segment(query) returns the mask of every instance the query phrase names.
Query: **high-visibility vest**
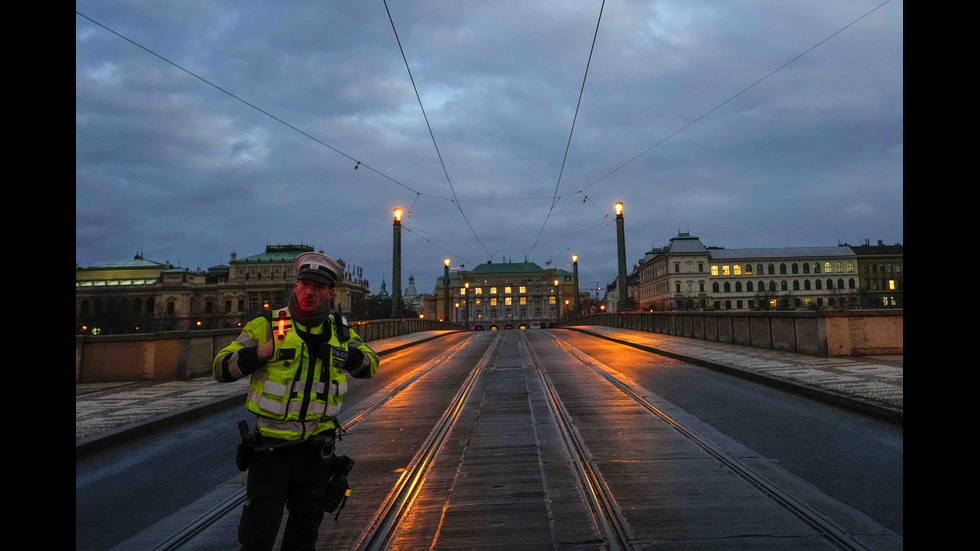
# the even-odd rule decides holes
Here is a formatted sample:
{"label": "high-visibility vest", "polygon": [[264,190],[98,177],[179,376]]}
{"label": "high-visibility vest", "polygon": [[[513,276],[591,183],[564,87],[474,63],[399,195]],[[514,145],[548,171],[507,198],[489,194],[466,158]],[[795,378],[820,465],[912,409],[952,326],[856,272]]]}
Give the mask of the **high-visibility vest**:
{"label": "high-visibility vest", "polygon": [[[306,327],[291,318],[287,308],[272,312],[271,320],[264,317],[257,318],[246,325],[238,338],[219,353],[214,361],[214,373],[217,380],[235,380],[245,376],[237,367],[237,353],[244,348],[263,345],[271,338],[275,343],[274,355],[252,374],[246,404],[248,409],[257,415],[257,427],[260,434],[286,440],[305,438],[336,427],[335,420],[340,411],[347,388],[347,374],[340,369],[346,361],[348,349],[355,346],[365,354],[365,368],[354,374],[359,377],[372,377],[376,371],[379,357],[360,338],[353,330],[343,342],[338,338],[337,329],[331,319],[316,327]],[[312,350],[300,335],[300,331],[311,334],[310,341],[322,340],[322,350]],[[230,355],[226,364],[228,368],[223,371],[222,366],[226,355]]]}

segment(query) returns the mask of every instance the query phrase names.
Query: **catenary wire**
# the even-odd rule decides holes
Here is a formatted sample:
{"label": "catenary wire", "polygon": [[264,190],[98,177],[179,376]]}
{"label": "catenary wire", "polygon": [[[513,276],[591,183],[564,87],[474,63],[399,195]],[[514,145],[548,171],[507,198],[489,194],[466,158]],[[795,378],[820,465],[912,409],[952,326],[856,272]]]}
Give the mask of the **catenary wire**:
{"label": "catenary wire", "polygon": [[163,61],[253,109],[329,149],[356,163],[358,167],[363,167],[400,186],[419,195],[450,201],[448,198],[420,192],[390,176],[372,167],[361,161],[300,129],[263,109],[174,62],[120,33],[76,10],[76,14]]}
{"label": "catenary wire", "polygon": [[625,167],[698,122],[717,110],[804,56],[890,2],[892,0],[886,0],[849,23],[788,61],[706,112],[662,139],[600,178],[582,189],[576,193],[581,193]]}
{"label": "catenary wire", "polygon": [[559,174],[552,199],[552,201],[541,228],[531,247],[527,252],[532,252],[536,246],[548,222],[558,200],[558,191],[568,154],[583,95],[594,50],[604,8],[605,0],[603,0],[597,20],[595,28],[594,35],[580,89],[580,93],[577,102],[576,107],[565,150]]}
{"label": "catenary wire", "polygon": [[384,4],[399,50],[401,54],[423,116],[439,160],[447,180],[454,199],[454,203],[476,239],[483,249],[489,255],[488,250],[468,219],[460,204],[450,177],[437,143],[423,105],[406,56],[399,37],[389,8],[388,9],[387,0],[384,0]]}

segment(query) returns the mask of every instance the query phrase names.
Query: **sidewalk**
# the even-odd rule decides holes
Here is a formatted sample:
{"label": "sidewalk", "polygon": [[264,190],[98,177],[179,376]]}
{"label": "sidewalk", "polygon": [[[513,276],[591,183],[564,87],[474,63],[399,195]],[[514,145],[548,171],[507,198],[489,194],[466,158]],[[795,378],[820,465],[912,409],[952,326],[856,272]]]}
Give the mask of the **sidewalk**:
{"label": "sidewalk", "polygon": [[[901,423],[903,416],[903,356],[828,358],[629,330],[595,326],[583,326],[570,328],[714,369],[862,410]],[[160,381],[76,384],[76,457],[131,436],[148,432],[153,427],[200,416],[233,403],[243,403],[248,386],[248,378],[232,383],[217,383],[210,376],[188,381]],[[453,331],[431,331],[373,341],[371,347],[381,356],[447,334]]]}
{"label": "sidewalk", "polygon": [[[127,438],[147,433],[153,428],[201,416],[236,403],[243,405],[249,384],[248,377],[232,383],[219,383],[209,376],[185,381],[155,381],[76,384],[76,458]],[[369,344],[381,356],[454,332],[447,330],[412,333],[408,335],[377,340]]]}
{"label": "sidewalk", "polygon": [[861,411],[899,423],[903,423],[903,355],[848,357],[824,357],[631,330],[597,326],[580,326],[572,329],[731,374]]}

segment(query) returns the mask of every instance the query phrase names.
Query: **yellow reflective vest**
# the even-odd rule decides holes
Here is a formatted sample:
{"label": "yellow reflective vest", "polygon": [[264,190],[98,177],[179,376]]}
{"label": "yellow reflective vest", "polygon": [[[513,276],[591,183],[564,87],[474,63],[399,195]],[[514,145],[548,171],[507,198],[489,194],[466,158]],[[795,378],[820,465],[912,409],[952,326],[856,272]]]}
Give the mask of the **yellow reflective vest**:
{"label": "yellow reflective vest", "polygon": [[[264,317],[257,318],[246,325],[238,338],[218,353],[213,364],[213,376],[220,382],[234,381],[250,374],[251,378],[246,404],[248,409],[257,415],[256,427],[261,435],[287,440],[302,439],[336,427],[336,417],[340,411],[347,388],[347,377],[366,378],[373,377],[379,365],[379,358],[352,329],[346,337],[339,335],[332,316],[320,326],[308,327],[292,320],[287,307],[272,313],[271,320]],[[269,360],[259,365],[254,355],[254,347],[263,345],[271,339],[275,341],[275,351]],[[349,373],[343,370],[350,348],[358,348],[365,356],[360,366],[352,366]]]}

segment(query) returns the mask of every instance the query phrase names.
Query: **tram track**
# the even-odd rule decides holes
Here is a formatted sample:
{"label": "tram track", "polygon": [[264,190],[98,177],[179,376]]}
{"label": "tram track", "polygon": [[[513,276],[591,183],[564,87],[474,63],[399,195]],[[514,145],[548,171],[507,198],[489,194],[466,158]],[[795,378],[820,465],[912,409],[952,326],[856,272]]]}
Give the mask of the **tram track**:
{"label": "tram track", "polygon": [[[673,417],[665,413],[610,372],[608,368],[570,344],[554,335],[548,333],[547,337],[563,350],[596,373],[647,411],[670,426],[722,464],[733,473],[759,490],[773,501],[819,533],[833,546],[846,551],[869,551],[867,547],[851,536],[849,532],[827,517],[794,497],[788,492],[762,474],[718,447]],[[614,506],[615,500],[597,473],[595,487],[590,487],[590,493],[602,498],[604,516],[598,520],[615,528],[611,535],[616,541],[625,543],[626,548],[631,548],[628,537],[628,523],[621,519],[621,512]],[[535,360],[542,377],[547,378],[547,374]],[[575,442],[576,449],[585,445]],[[553,388],[549,380],[547,387]],[[593,475],[589,474],[590,484]],[[583,457],[580,462],[587,463]]]}
{"label": "tram track", "polygon": [[[377,526],[372,525],[371,536],[363,539],[368,543],[386,539],[388,533],[394,529],[395,523],[388,519],[398,519],[410,501],[406,497],[418,492],[419,483],[445,435],[452,426],[446,419],[448,415],[456,416],[466,395],[462,387],[440,421],[443,427],[433,431],[411,465],[399,480],[384,505],[385,515],[378,515],[381,520]],[[239,509],[244,502],[247,489],[242,488],[221,501],[151,548],[151,551],[171,551],[185,546],[208,528]],[[454,356],[474,341],[475,335],[456,344],[414,371],[398,383],[394,387],[342,424],[340,428],[341,434],[348,431],[360,421],[381,408],[392,399],[437,367]],[[499,336],[488,349],[483,358],[464,383],[464,388],[469,389],[479,370],[499,344]]]}
{"label": "tram track", "polygon": [[[832,547],[849,551],[870,549],[838,524],[756,470],[655,405],[605,365],[551,332],[519,332],[496,333],[486,349],[472,365],[458,388],[449,388],[446,395],[456,392],[376,511],[372,520],[350,548],[362,551],[380,551],[392,544],[401,523],[419,498],[427,476],[461,416],[466,402],[481,376],[493,372],[492,363],[508,335],[515,336],[529,378],[536,375],[559,436],[569,459],[569,480],[576,480],[587,507],[581,510],[583,523],[590,514],[597,538],[601,538],[604,550],[617,551],[644,548],[651,542],[635,535],[642,527],[632,527],[610,484],[605,481],[599,466],[577,426],[570,408],[560,395],[558,386],[542,360],[543,344],[557,346],[576,366],[580,364],[619,391],[635,404],[695,445],[726,470],[755,488],[764,496],[812,529]],[[352,410],[353,416],[343,423],[341,430],[346,431],[372,414],[480,337],[475,334],[449,348],[393,384],[391,388],[363,408]],[[246,492],[242,490],[224,500],[152,549],[161,551],[181,548],[212,525],[236,511],[244,500]]]}

